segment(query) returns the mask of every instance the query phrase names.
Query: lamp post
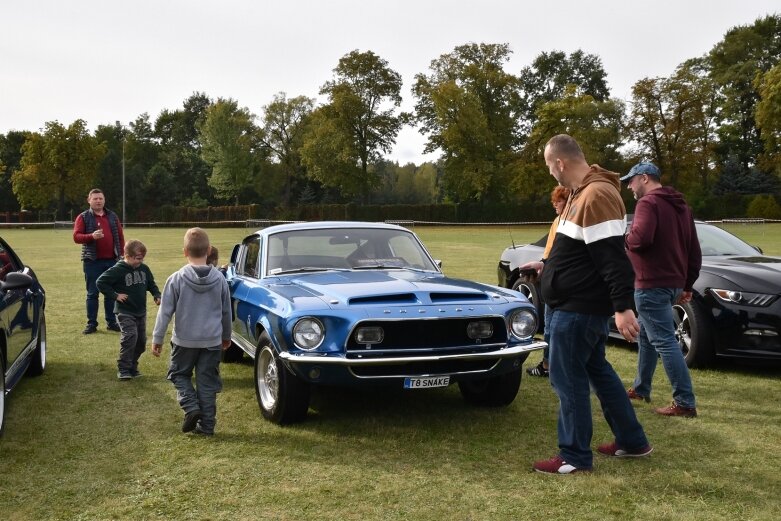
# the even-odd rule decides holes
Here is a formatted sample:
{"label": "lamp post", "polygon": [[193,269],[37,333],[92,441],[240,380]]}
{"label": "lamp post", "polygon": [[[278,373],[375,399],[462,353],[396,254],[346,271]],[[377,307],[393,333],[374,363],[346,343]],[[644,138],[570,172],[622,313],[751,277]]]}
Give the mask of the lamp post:
{"label": "lamp post", "polygon": [[123,227],[126,226],[126,208],[125,185],[125,150],[126,138],[124,132],[124,126],[123,128],[123,132],[122,155],[122,221]]}
{"label": "lamp post", "polygon": [[122,224],[124,228],[126,222],[126,218],[125,177],[125,156],[126,134],[124,125],[120,123],[120,121],[116,119],[116,127],[121,130],[122,142],[122,156],[121,160],[122,174]]}

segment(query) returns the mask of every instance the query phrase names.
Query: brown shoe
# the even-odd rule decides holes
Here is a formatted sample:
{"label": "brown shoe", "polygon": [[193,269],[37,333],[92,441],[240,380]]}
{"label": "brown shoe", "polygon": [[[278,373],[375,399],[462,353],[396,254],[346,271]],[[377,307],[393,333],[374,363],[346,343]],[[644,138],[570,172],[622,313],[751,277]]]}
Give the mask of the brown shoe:
{"label": "brown shoe", "polygon": [[637,394],[637,393],[634,388],[629,388],[627,391],[627,395],[630,400],[636,400],[641,401],[650,402],[650,398],[648,397]]}
{"label": "brown shoe", "polygon": [[696,408],[692,408],[684,407],[679,405],[673,401],[671,405],[666,407],[660,408],[655,409],[655,413],[665,416],[676,416],[692,418],[697,416]]}

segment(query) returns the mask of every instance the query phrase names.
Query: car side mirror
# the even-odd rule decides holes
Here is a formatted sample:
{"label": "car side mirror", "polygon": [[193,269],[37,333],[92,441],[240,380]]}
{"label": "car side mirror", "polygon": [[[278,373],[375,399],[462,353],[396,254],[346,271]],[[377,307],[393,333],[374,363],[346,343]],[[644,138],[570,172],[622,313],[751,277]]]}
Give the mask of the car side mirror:
{"label": "car side mirror", "polygon": [[19,272],[12,272],[7,274],[5,280],[0,284],[0,288],[4,291],[29,288],[33,284],[34,280],[30,275]]}
{"label": "car side mirror", "polygon": [[434,262],[437,267],[441,270],[442,268],[442,260],[438,259],[434,259]]}
{"label": "car side mirror", "polygon": [[753,246],[753,248],[759,252],[760,254],[764,254],[763,249],[762,251],[761,247],[757,246]]}

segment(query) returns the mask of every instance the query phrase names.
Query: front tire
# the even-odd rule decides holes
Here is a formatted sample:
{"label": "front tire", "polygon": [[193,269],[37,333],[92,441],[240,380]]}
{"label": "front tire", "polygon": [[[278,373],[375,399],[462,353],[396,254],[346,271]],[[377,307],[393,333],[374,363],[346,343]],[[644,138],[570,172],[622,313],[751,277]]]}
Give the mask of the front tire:
{"label": "front tire", "polygon": [[272,422],[281,425],[299,422],[305,419],[308,409],[310,397],[309,385],[287,369],[277,356],[267,332],[263,332],[259,338],[254,367],[256,396],[263,417]]}
{"label": "front tire", "polygon": [[715,358],[713,339],[706,314],[696,302],[692,301],[685,304],[673,306],[673,315],[675,326],[675,335],[684,356],[687,366],[691,368],[705,367],[713,363]]}
{"label": "front tire", "polygon": [[46,346],[47,342],[46,337],[46,325],[45,316],[42,309],[41,312],[41,316],[38,328],[38,331],[36,347],[32,354],[31,362],[26,371],[27,375],[32,377],[39,376],[44,372],[46,364]]}
{"label": "front tire", "polygon": [[513,285],[512,289],[516,291],[520,292],[526,296],[530,303],[534,305],[537,312],[538,320],[538,327],[537,331],[541,333],[544,331],[544,304],[540,295],[540,291],[535,282],[529,280],[525,277],[520,277]]}
{"label": "front tire", "polygon": [[521,366],[508,373],[481,380],[462,381],[458,383],[461,394],[467,403],[478,406],[493,407],[506,406],[513,402],[518,393],[522,377],[522,370]]}

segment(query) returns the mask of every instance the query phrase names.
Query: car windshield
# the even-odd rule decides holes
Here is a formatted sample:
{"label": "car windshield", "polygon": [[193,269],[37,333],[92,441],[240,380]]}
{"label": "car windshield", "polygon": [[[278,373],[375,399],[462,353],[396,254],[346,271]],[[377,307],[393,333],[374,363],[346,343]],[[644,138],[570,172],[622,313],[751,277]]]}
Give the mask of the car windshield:
{"label": "car windshield", "polygon": [[413,234],[404,230],[360,228],[340,228],[338,229],[307,229],[282,232],[271,235],[268,242],[267,275],[313,271],[366,269],[405,269],[431,271],[437,271],[429,256]]}
{"label": "car windshield", "polygon": [[758,254],[757,250],[737,237],[722,229],[712,225],[697,223],[697,233],[703,256],[731,255],[754,256]]}

